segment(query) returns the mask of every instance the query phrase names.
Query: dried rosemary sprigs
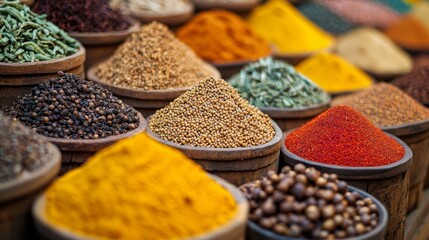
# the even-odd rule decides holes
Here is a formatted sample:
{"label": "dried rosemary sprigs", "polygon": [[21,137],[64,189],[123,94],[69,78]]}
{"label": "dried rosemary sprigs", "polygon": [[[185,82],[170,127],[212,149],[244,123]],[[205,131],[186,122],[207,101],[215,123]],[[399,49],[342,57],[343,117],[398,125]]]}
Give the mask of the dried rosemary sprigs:
{"label": "dried rosemary sprigs", "polygon": [[274,60],[271,58],[265,58],[247,66],[242,71],[231,78],[229,83],[236,88],[243,98],[247,99],[252,105],[259,107],[294,108],[304,107],[327,102],[329,98],[326,93],[310,80],[298,72],[291,66],[282,61]]}

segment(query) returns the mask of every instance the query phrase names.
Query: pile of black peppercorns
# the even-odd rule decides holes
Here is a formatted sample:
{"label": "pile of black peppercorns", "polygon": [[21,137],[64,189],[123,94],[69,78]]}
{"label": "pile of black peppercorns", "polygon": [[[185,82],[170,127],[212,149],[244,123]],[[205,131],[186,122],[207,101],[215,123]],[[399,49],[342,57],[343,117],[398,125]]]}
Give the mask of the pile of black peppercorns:
{"label": "pile of black peppercorns", "polygon": [[49,137],[69,139],[97,139],[122,134],[132,130],[139,126],[139,119],[136,110],[126,105],[120,100],[113,96],[112,93],[96,83],[80,79],[76,75],[59,72],[59,77],[51,79],[40,84],[32,89],[32,93],[28,94],[21,98],[10,107],[5,109],[6,113],[16,118],[29,127],[41,134]]}
{"label": "pile of black peppercorns", "polygon": [[348,186],[346,182],[338,180],[337,174],[322,174],[314,168],[307,168],[301,164],[296,164],[293,169],[287,166],[283,168],[280,174],[270,171],[267,176],[259,180],[244,185],[240,188],[249,201],[250,209],[249,219],[260,226],[281,235],[292,237],[300,237],[322,239],[332,239],[352,237],[364,234],[373,230],[379,224],[379,215],[377,205],[369,198],[363,198],[358,192],[351,192],[347,190]]}

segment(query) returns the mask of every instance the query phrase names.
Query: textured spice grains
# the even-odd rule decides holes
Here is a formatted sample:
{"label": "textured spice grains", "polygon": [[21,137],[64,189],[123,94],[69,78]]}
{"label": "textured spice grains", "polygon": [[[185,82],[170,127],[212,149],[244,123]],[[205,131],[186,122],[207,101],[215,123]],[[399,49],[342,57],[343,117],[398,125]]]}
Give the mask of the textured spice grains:
{"label": "textured spice grains", "polygon": [[218,62],[225,62],[239,60],[254,60],[259,58],[268,56],[271,52],[269,45],[259,36],[238,16],[231,12],[223,10],[212,10],[203,12],[197,15],[177,31],[177,37],[188,45],[202,58],[209,61]]}
{"label": "textured spice grains", "polygon": [[351,95],[340,97],[334,100],[333,105],[343,104],[350,106],[359,111],[363,114],[376,125],[380,127],[388,127],[414,123],[429,120],[429,110],[420,104],[411,97],[393,85],[385,83],[378,83],[372,87]]}
{"label": "textured spice grains", "polygon": [[426,67],[421,67],[417,68],[410,73],[397,79],[391,82],[391,83],[410,95],[419,102],[424,105],[429,106],[429,66],[424,66]]}
{"label": "textured spice grains", "polygon": [[80,168],[69,172],[55,181],[48,189],[46,193],[46,206],[44,214],[49,222],[59,227],[66,229],[83,237],[88,237],[100,239],[134,239],[149,240],[182,239],[206,233],[217,228],[226,223],[233,217],[237,210],[237,206],[232,195],[224,188],[218,184],[205,173],[201,167],[190,160],[181,152],[157,142],[144,134],[140,134],[119,142],[99,152]]}
{"label": "textured spice grains", "polygon": [[163,109],[157,111],[152,117],[149,122],[150,129],[161,138],[178,144],[199,147],[226,148],[257,146],[268,142],[274,137],[275,132],[268,116],[242,98],[237,91],[224,80],[212,78],[207,78],[187,92],[176,99]]}
{"label": "textured spice grains", "polygon": [[199,58],[195,54],[188,46],[176,39],[173,33],[169,31],[166,26],[155,22],[140,28],[140,30],[132,34],[116,51],[109,59],[98,66],[96,70],[96,74],[100,81],[120,86],[148,90],[157,90],[187,87],[194,85],[204,78],[218,74],[210,68]]}
{"label": "textured spice grains", "polygon": [[290,133],[286,138],[285,142],[287,149],[296,155],[305,159],[321,163],[343,166],[358,167],[370,167],[387,165],[395,162],[399,160],[404,156],[405,150],[398,142],[391,138],[374,125],[360,113],[348,106],[340,105],[329,109],[298,129]]}
{"label": "textured spice grains", "polygon": [[9,181],[19,177],[26,172],[31,172],[43,166],[48,161],[47,156],[48,151],[47,146],[47,142],[29,129],[25,127],[20,123],[9,118],[1,112],[0,113],[0,183]]}

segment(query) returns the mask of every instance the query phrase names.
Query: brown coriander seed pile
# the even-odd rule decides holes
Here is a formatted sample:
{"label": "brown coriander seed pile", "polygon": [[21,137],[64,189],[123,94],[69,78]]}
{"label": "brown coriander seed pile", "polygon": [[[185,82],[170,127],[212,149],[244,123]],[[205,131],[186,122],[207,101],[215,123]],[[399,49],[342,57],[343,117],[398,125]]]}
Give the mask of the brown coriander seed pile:
{"label": "brown coriander seed pile", "polygon": [[297,164],[292,168],[288,166],[284,167],[279,175],[271,170],[265,178],[243,185],[240,189],[248,200],[250,208],[249,219],[260,226],[281,235],[292,237],[301,237],[313,239],[333,239],[355,237],[370,232],[379,224],[379,214],[377,205],[369,198],[364,198],[357,192],[349,192],[347,183],[339,180],[336,174],[321,173],[313,168],[307,168],[301,164]]}
{"label": "brown coriander seed pile", "polygon": [[173,33],[169,31],[166,25],[155,22],[144,26],[130,36],[116,51],[108,60],[100,64],[96,70],[96,74],[101,81],[120,86],[146,90],[156,90],[180,88],[193,86],[201,80],[214,74],[213,70],[209,69],[207,65],[187,46],[175,37]]}
{"label": "brown coriander seed pile", "polygon": [[257,146],[268,142],[274,137],[275,133],[269,117],[240,96],[238,92],[224,80],[211,77],[201,82],[176,99],[164,108],[157,111],[152,117],[149,122],[150,129],[161,138],[178,144],[199,147],[226,148]]}

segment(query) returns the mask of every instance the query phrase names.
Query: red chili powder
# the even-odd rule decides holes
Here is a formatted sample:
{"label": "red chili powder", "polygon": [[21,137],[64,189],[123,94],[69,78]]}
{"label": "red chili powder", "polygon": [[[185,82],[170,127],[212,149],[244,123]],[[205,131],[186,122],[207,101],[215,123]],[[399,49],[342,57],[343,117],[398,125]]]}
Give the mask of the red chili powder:
{"label": "red chili powder", "polygon": [[360,113],[350,107],[342,105],[338,105],[326,111],[298,129],[289,134],[285,141],[287,149],[296,155],[308,160],[328,164],[344,166],[361,167],[367,167],[387,165],[399,160],[405,155],[405,150],[398,142],[391,138],[374,125]]}

